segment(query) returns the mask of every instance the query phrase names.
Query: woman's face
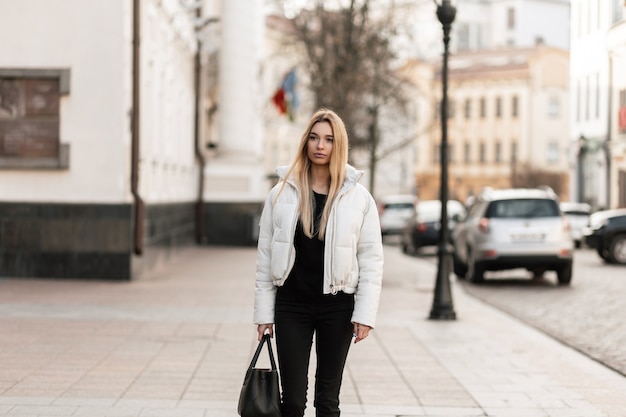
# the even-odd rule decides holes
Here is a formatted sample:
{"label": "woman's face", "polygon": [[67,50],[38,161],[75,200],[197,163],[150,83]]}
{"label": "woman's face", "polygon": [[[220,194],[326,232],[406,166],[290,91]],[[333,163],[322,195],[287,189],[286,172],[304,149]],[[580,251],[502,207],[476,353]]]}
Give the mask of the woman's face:
{"label": "woman's face", "polygon": [[332,128],[329,122],[316,122],[312,128],[308,138],[307,154],[312,164],[317,165],[327,165],[330,163],[330,159],[333,149],[334,138]]}

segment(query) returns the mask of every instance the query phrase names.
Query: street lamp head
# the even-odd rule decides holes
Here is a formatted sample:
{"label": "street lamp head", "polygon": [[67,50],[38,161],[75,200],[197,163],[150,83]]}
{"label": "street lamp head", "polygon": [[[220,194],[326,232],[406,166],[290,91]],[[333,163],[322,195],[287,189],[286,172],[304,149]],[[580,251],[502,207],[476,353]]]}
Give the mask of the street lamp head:
{"label": "street lamp head", "polygon": [[436,12],[438,19],[442,25],[451,25],[455,19],[456,13],[456,7],[452,4],[451,0],[441,0],[441,4],[437,0],[433,0],[437,6],[437,10]]}

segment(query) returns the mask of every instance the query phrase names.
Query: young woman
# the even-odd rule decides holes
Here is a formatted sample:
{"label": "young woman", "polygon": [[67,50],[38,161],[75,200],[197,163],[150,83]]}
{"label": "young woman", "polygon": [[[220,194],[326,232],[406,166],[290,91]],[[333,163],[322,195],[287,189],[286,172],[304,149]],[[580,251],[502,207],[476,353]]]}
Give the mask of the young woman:
{"label": "young woman", "polygon": [[278,167],[279,183],[270,191],[261,217],[257,261],[254,320],[257,325],[259,340],[266,331],[272,336],[276,326],[276,341],[282,388],[282,417],[303,417],[306,405],[309,361],[314,334],[317,360],[314,403],[317,417],[339,417],[339,395],[344,367],[351,340],[355,337],[355,343],[365,339],[375,324],[381,288],[383,264],[382,241],[377,207],[371,195],[358,181],[363,174],[348,164],[348,136],[343,122],[335,112],[321,108],[312,117],[301,139],[298,154],[290,167]]}

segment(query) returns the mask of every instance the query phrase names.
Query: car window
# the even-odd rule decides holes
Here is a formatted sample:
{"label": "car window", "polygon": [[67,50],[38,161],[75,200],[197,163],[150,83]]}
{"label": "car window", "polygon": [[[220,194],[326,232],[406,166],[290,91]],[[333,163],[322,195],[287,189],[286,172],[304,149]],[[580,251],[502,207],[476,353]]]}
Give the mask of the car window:
{"label": "car window", "polygon": [[486,218],[525,218],[548,217],[556,217],[560,216],[559,208],[555,201],[547,199],[512,199],[508,200],[492,201],[486,213]]}
{"label": "car window", "polygon": [[614,226],[618,226],[626,225],[626,216],[616,216],[614,217],[610,217],[608,218],[608,222],[612,224]]}
{"label": "car window", "polygon": [[585,216],[589,216],[589,212],[576,210],[567,210],[563,211],[566,215]]}

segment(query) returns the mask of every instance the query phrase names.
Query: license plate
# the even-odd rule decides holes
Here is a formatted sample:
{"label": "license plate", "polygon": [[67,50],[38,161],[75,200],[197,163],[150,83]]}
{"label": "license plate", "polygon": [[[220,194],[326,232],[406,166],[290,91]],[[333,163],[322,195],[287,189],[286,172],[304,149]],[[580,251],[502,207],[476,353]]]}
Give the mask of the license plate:
{"label": "license plate", "polygon": [[511,236],[511,240],[516,243],[540,242],[543,242],[545,238],[545,235],[541,233],[525,233],[521,234],[512,234]]}

